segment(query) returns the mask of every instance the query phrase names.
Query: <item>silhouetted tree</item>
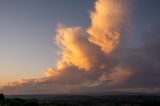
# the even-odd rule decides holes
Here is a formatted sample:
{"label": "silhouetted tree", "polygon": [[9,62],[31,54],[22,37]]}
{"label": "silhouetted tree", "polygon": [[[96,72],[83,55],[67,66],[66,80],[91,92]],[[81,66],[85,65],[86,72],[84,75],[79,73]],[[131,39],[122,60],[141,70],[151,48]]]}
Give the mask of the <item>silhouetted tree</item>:
{"label": "silhouetted tree", "polygon": [[0,100],[4,100],[5,98],[3,94],[1,92],[0,96]]}

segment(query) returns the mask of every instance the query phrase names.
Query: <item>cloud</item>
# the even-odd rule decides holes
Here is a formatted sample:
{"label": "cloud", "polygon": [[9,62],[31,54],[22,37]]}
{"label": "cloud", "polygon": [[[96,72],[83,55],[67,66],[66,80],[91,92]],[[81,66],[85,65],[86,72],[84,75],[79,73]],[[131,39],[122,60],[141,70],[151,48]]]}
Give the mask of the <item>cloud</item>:
{"label": "cloud", "polygon": [[62,69],[68,66],[73,66],[71,65],[78,67],[80,69],[84,69],[86,71],[90,71],[94,68],[103,65],[103,64],[99,62],[102,61],[103,58],[100,56],[104,56],[103,55],[97,46],[96,46],[88,41],[87,37],[87,33],[86,33],[79,27],[70,28],[66,28],[61,26],[59,26],[57,30],[56,43],[61,47],[62,51],[60,53],[62,57],[62,59],[63,60],[59,61],[57,68],[58,66],[58,69]]}
{"label": "cloud", "polygon": [[[115,56],[116,63],[120,65],[121,67],[125,67],[125,69],[129,69],[127,73],[123,75],[127,75],[127,76],[123,83],[118,83],[111,86],[110,87],[114,90],[120,91],[133,92],[140,92],[155,93],[159,92],[160,86],[159,78],[160,74],[160,69],[159,62],[160,64],[160,59],[158,54],[160,49],[159,48],[159,44],[160,36],[159,38],[160,32],[159,28],[160,24],[158,23],[156,23],[148,30],[142,35],[140,36],[142,37],[141,44],[142,42],[141,46],[134,48],[128,48],[128,46],[122,45],[123,48],[119,48],[119,49],[114,56]],[[108,88],[108,84],[102,84],[102,86],[107,86]],[[114,74],[114,71],[110,71],[113,72]],[[121,71],[120,71],[120,72],[124,73]],[[109,74],[106,75],[109,76]],[[116,75],[113,76],[116,77]],[[106,78],[106,77],[107,76],[103,77]]]}
{"label": "cloud", "polygon": [[121,32],[124,26],[127,22],[126,20],[128,19],[129,15],[128,9],[127,8],[131,1],[129,2],[125,0],[118,1],[116,0],[98,0],[95,4],[95,11],[91,12],[90,19],[91,17],[91,25],[88,29],[87,32],[88,32],[90,36],[89,37],[89,41],[99,46],[104,53],[109,54],[113,52],[116,48],[120,41],[121,36]]}
{"label": "cloud", "polygon": [[111,72],[106,74],[107,75],[103,74],[100,78],[100,81],[104,81],[111,80],[112,83],[116,84],[122,82],[123,82],[129,78],[131,78],[129,77],[133,74],[132,73],[131,69],[129,69],[121,67],[115,67]]}
{"label": "cloud", "polygon": [[121,3],[116,2],[113,0],[100,0],[96,2],[95,10],[93,13],[92,11],[90,16],[92,24],[91,26],[88,30],[89,35],[90,33],[89,40],[91,42],[92,42],[100,47],[102,51],[108,54],[109,53],[113,51],[118,44],[119,43],[121,26],[123,22],[124,11],[122,7],[123,6],[119,4]]}
{"label": "cloud", "polygon": [[81,27],[68,27],[59,24],[57,29],[57,33],[55,38],[55,42],[60,48],[59,54],[61,57],[57,63],[56,67],[52,68],[48,68],[45,72],[45,76],[40,78],[26,79],[10,82],[4,85],[1,91],[9,94],[40,93],[73,93],[96,92],[122,91],[141,92],[144,90],[144,92],[155,92],[159,91],[160,82],[159,81],[160,70],[159,64],[160,60],[159,51],[160,50],[158,46],[160,40],[159,33],[159,29],[154,28],[150,29],[153,30],[144,35],[144,43],[142,47],[136,48],[128,48],[122,40],[122,38],[125,39],[124,35],[124,28],[129,19],[128,14],[129,10],[128,6],[131,4],[126,0],[117,1],[115,0],[97,0],[95,4],[95,8],[90,14],[91,21],[91,25],[86,30]]}

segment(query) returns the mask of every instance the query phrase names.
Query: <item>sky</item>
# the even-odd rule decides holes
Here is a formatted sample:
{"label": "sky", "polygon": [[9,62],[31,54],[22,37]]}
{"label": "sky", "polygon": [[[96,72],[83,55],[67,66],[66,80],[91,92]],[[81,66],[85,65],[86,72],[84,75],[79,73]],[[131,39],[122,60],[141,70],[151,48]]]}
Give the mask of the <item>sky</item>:
{"label": "sky", "polygon": [[0,0],[0,50],[1,48],[0,57],[0,81],[1,91],[8,94],[17,94],[48,93],[82,93],[87,92],[91,93],[116,91],[121,92],[138,92],[155,93],[160,92],[160,83],[159,81],[160,69],[159,65],[160,61],[159,52],[160,54],[159,42],[160,38],[159,36],[160,14],[159,15],[160,6],[159,8],[160,0],[118,0],[120,1],[114,0]]}
{"label": "sky", "polygon": [[[0,11],[1,15],[0,24],[1,22],[0,29],[0,45],[1,51],[0,60],[0,81],[1,83],[10,81],[21,78],[32,78],[43,75],[45,70],[49,67],[55,65],[58,58],[57,52],[57,48],[53,41],[56,31],[57,23],[63,23],[66,25],[71,25],[75,26],[80,25],[80,27],[85,19],[83,26],[87,27],[89,21],[88,14],[92,4],[93,6],[93,0],[90,0],[84,3],[83,1],[79,0],[70,0],[69,2],[65,0],[46,0],[48,1],[42,0],[13,0],[15,1],[7,0],[0,0]],[[72,9],[76,7],[78,9]],[[81,7],[83,4],[83,8]],[[5,77],[8,76],[10,77]]]}

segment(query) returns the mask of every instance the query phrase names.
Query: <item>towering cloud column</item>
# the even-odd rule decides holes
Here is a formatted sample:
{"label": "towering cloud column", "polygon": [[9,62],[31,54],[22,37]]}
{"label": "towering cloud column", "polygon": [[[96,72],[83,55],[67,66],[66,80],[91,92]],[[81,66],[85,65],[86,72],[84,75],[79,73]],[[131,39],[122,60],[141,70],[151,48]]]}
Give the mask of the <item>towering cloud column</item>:
{"label": "towering cloud column", "polygon": [[91,26],[88,30],[89,35],[90,33],[89,40],[89,41],[97,45],[101,48],[101,50],[107,54],[109,54],[115,49],[119,42],[120,38],[120,34],[121,28],[123,24],[124,16],[124,10],[122,5],[120,1],[121,0],[98,0],[95,4],[95,11],[91,12],[90,18],[91,18],[92,25]]}
{"label": "towering cloud column", "polygon": [[[87,87],[90,89],[93,87],[98,86],[102,83],[106,81],[114,82],[118,82],[118,80],[123,81],[124,77],[127,78],[131,74],[125,69],[120,68],[116,68],[116,64],[113,65],[109,60],[108,58],[116,48],[120,41],[121,31],[123,24],[124,13],[124,9],[122,5],[121,0],[97,0],[95,4],[95,10],[90,13],[91,25],[88,29],[84,29],[80,27],[65,27],[62,25],[58,25],[57,32],[55,40],[56,44],[60,47],[60,54],[61,58],[58,62],[55,68],[49,68],[46,72],[46,76],[38,78],[33,79],[21,80],[13,82],[8,83],[5,87],[5,89],[9,89],[8,93],[11,89],[8,88],[16,88],[17,92],[22,92],[17,89],[20,87],[22,91],[26,91],[30,92],[29,88],[25,87],[26,86],[31,87],[32,91],[35,91],[34,86],[39,86],[44,85],[42,91],[48,87],[53,86],[53,91],[51,90],[50,92],[61,91],[65,91],[66,89],[71,90],[75,88],[78,89]],[[119,78],[117,81],[117,75]],[[38,91],[38,87],[37,87],[36,91]],[[29,90],[23,90],[27,88]],[[112,64],[111,66],[108,65]]]}

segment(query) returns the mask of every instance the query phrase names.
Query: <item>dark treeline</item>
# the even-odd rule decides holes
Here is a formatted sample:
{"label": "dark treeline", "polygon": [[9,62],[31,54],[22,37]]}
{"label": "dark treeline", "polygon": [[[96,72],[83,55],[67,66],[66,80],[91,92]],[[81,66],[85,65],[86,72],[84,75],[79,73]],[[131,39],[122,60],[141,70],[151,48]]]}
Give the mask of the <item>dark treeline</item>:
{"label": "dark treeline", "polygon": [[37,101],[33,99],[31,100],[27,100],[16,98],[12,99],[4,98],[6,97],[2,94],[0,94],[0,106],[39,106],[39,105]]}
{"label": "dark treeline", "polygon": [[160,96],[156,96],[140,95],[125,95],[103,96],[70,96],[62,95],[51,98],[47,100],[46,99],[42,100],[34,99],[36,98],[31,99],[27,99],[13,98],[4,98],[6,97],[2,94],[0,94],[0,106],[160,106]]}

